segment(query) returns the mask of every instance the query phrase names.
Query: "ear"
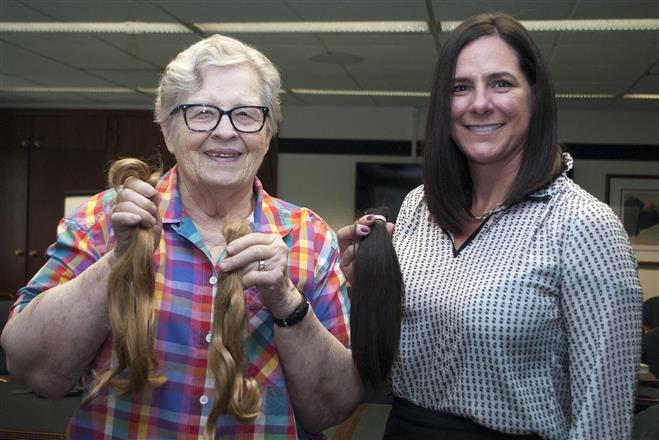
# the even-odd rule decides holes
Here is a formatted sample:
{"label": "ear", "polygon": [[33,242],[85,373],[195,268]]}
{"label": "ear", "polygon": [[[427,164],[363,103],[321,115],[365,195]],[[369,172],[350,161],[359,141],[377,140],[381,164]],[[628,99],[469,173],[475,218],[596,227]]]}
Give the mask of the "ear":
{"label": "ear", "polygon": [[160,129],[163,135],[166,147],[171,154],[174,154],[174,151],[172,139],[173,129],[174,131],[172,120],[173,119],[169,118],[160,125]]}

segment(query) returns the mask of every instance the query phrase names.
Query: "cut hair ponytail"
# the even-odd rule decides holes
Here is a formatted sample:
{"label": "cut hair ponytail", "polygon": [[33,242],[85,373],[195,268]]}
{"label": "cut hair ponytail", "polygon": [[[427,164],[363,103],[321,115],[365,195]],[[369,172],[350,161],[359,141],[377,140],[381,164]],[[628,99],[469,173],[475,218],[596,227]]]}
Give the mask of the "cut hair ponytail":
{"label": "cut hair ponytail", "polygon": [[[220,274],[214,301],[211,344],[209,354],[209,365],[215,381],[214,405],[208,417],[205,433],[206,438],[214,438],[217,420],[221,412],[234,416],[240,423],[251,423],[258,416],[261,406],[261,397],[256,380],[245,375],[245,359],[243,343],[247,334],[247,313],[242,282],[242,271],[238,270],[233,272]],[[222,231],[226,244],[251,232],[250,227],[244,223],[235,223],[224,227]]]}
{"label": "cut hair ponytail", "polygon": [[[133,231],[128,249],[117,259],[110,272],[108,283],[108,313],[113,346],[113,352],[116,357],[115,367],[96,375],[96,383],[83,401],[83,405],[89,402],[100,392],[108,386],[118,391],[121,396],[140,391],[147,385],[154,387],[160,386],[166,382],[166,377],[158,373],[155,349],[154,290],[153,255],[157,244],[154,240],[153,230],[138,225]],[[108,173],[109,184],[116,189],[119,198],[119,188],[127,178],[132,177],[145,181],[154,186],[160,177],[160,171],[152,172],[147,164],[137,159],[121,159],[112,164]],[[118,377],[125,369],[127,373],[127,379]]]}
{"label": "cut hair ponytail", "polygon": [[[352,357],[362,381],[376,390],[382,389],[389,378],[393,361],[398,352],[402,313],[402,305],[404,284],[398,260],[390,237],[386,228],[386,220],[376,219],[370,227],[370,233],[359,242],[353,265],[353,276],[350,319],[351,333]],[[386,217],[389,213],[387,208],[368,209],[368,214]]]}

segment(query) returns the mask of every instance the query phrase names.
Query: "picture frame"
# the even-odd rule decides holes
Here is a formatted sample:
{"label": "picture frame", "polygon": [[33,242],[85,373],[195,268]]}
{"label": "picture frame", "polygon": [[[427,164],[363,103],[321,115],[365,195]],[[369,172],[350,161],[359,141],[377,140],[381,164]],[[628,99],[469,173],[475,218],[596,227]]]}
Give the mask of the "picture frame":
{"label": "picture frame", "polygon": [[659,266],[659,175],[639,175],[607,174],[605,198],[607,203],[621,220],[628,234],[639,264],[655,265]]}

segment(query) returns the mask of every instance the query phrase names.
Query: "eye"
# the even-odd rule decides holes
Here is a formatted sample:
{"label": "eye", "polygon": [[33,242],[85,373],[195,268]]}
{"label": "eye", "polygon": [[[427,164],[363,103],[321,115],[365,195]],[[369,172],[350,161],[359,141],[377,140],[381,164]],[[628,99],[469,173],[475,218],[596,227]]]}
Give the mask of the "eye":
{"label": "eye", "polygon": [[259,110],[254,108],[248,107],[242,108],[236,108],[232,113],[232,118],[238,118],[242,120],[254,120],[258,119],[258,114]]}
{"label": "eye", "polygon": [[503,79],[499,79],[494,81],[493,86],[496,88],[507,88],[512,86],[512,84],[508,81]]}
{"label": "eye", "polygon": [[207,119],[216,117],[217,111],[211,108],[207,107],[190,107],[188,111],[188,119]]}
{"label": "eye", "polygon": [[455,84],[453,88],[453,93],[456,94],[463,94],[467,92],[468,92],[469,89],[467,85],[463,84]]}

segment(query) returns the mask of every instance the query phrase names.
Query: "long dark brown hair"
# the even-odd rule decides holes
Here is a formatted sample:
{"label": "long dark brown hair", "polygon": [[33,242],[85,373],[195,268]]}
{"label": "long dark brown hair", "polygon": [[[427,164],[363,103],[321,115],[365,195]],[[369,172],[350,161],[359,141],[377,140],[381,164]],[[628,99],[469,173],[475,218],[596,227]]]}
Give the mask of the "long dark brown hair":
{"label": "long dark brown hair", "polygon": [[425,198],[432,217],[443,229],[458,233],[465,222],[469,220],[467,213],[472,205],[473,186],[466,158],[450,136],[453,80],[458,57],[466,45],[483,36],[498,36],[516,52],[520,68],[531,88],[532,94],[532,110],[525,142],[522,163],[504,205],[509,206],[519,201],[531,192],[549,183],[561,170],[561,150],[558,142],[556,102],[549,75],[540,51],[528,32],[517,20],[505,13],[494,13],[474,16],[461,23],[449,36],[443,45],[435,69],[427,119],[424,149],[423,177]]}
{"label": "long dark brown hair", "polygon": [[[250,423],[258,416],[261,406],[261,398],[257,383],[254,379],[245,375],[245,359],[243,343],[247,334],[247,312],[241,279],[242,275],[241,270],[228,273],[221,272],[214,301],[211,345],[209,355],[209,365],[215,380],[215,395],[214,404],[207,421],[205,434],[207,438],[214,438],[217,419],[222,412],[232,415],[241,423]],[[252,231],[246,223],[235,223],[226,226],[222,231],[227,245],[232,241]]]}
{"label": "long dark brown hair", "polygon": [[[398,260],[390,237],[386,229],[386,222],[377,218],[372,225],[369,235],[362,239],[358,245],[353,266],[353,280],[351,294],[351,307],[350,316],[352,357],[362,381],[377,390],[382,388],[388,380],[392,364],[398,352],[402,314],[403,288],[403,280]],[[387,216],[389,210],[385,208],[369,209],[368,214]]]}
{"label": "long dark brown hair", "polygon": [[[155,282],[153,268],[153,257],[156,246],[153,231],[149,228],[139,226],[133,230],[128,249],[117,260],[110,271],[108,283],[108,310],[113,352],[116,357],[116,366],[96,375],[96,383],[82,403],[87,403],[106,387],[110,386],[123,395],[142,390],[146,385],[157,387],[165,383],[166,377],[157,372],[157,363],[155,347],[154,296]],[[108,173],[108,181],[118,194],[116,202],[121,198],[119,189],[126,179],[133,177],[146,181],[155,186],[160,176],[161,171],[152,172],[147,164],[137,159],[120,159],[112,164]],[[127,379],[117,377],[125,370],[127,374]]]}

